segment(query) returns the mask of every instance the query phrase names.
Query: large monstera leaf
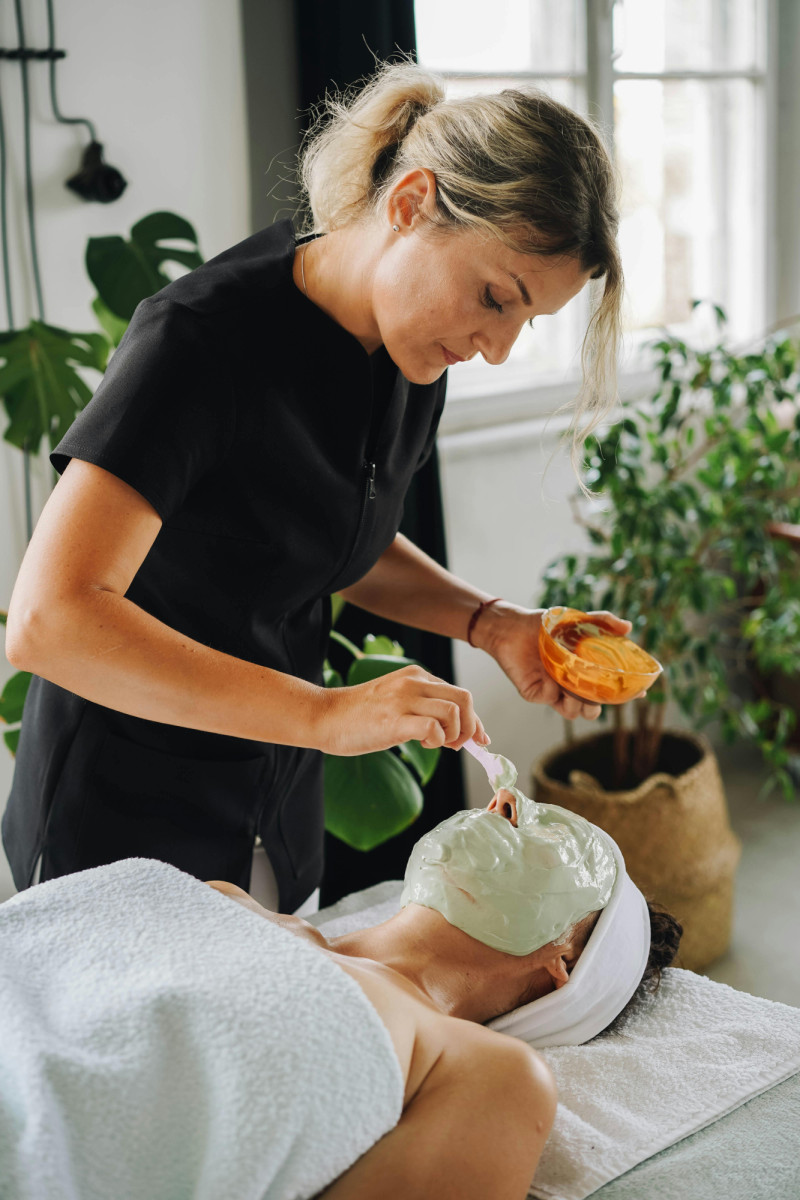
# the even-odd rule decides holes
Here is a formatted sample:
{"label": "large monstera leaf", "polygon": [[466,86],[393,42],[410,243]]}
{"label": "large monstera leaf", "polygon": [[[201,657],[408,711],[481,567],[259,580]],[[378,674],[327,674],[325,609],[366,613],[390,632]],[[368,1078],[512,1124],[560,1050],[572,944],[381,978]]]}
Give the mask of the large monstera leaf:
{"label": "large monstera leaf", "polygon": [[[430,780],[438,763],[441,750],[424,748],[419,741],[410,741],[396,746],[396,753],[389,749],[374,753],[342,757],[326,754],[324,772],[325,829],[354,849],[368,851],[402,832],[416,820],[423,808],[422,787]],[[405,657],[401,646],[384,636],[366,635],[361,651],[335,629],[330,636],[354,655],[347,674],[346,686],[340,673],[325,664],[325,682],[328,687],[356,686],[410,665],[418,665],[415,660]]]}
{"label": "large monstera leaf", "polygon": [[[119,235],[89,238],[86,254],[86,268],[103,304],[113,316],[126,322],[130,320],[137,305],[145,297],[152,295],[171,282],[170,278],[163,270],[163,263],[173,262],[192,269],[204,263],[198,248],[197,235],[192,225],[182,217],[170,212],[156,212],[147,216],[132,227],[129,242]],[[174,240],[188,244],[183,248],[163,244]],[[116,345],[119,339],[112,337]]]}
{"label": "large monstera leaf", "polygon": [[354,849],[369,851],[408,828],[422,811],[423,797],[420,787],[410,772],[390,750],[350,757],[325,756],[324,774],[325,790],[325,828]]}
{"label": "large monstera leaf", "polygon": [[0,393],[10,422],[3,438],[18,447],[38,454],[42,439],[46,436],[52,450],[92,395],[92,390],[78,372],[78,368],[90,368],[101,373],[105,370],[109,346],[107,338],[102,333],[74,333],[32,319],[28,329],[0,332]]}

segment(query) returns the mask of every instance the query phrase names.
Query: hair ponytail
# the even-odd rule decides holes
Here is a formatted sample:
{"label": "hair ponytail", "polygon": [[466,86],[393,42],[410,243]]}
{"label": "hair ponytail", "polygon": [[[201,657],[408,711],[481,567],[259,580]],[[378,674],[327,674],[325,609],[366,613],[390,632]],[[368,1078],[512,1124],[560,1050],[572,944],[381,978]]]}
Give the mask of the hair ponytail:
{"label": "hair ponytail", "polygon": [[328,96],[305,137],[301,151],[301,180],[308,199],[311,221],[308,232],[328,232],[359,219],[369,211],[383,186],[392,174],[399,147],[420,117],[444,99],[444,88],[439,78],[408,63],[386,65],[361,89],[350,89],[342,95]]}

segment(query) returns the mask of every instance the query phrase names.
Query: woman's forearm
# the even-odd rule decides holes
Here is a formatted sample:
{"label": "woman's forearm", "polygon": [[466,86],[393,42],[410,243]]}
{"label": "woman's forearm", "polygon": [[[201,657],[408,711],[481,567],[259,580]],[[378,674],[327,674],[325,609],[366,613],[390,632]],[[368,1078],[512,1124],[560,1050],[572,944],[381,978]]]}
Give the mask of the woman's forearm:
{"label": "woman's forearm", "polygon": [[319,726],[326,702],[326,689],[286,674],[221,653],[178,632],[115,592],[94,588],[71,602],[29,615],[24,632],[8,650],[9,659],[18,669],[30,671],[98,704],[145,719],[232,736],[287,745],[321,748]]}
{"label": "woman's forearm", "polygon": [[[470,617],[481,602],[491,598],[491,594],[477,588],[456,576],[437,563],[402,534],[398,535],[368,574],[355,584],[341,591],[341,595],[349,602],[379,616],[410,626],[452,638],[466,640]],[[478,625],[482,624],[486,614],[482,614]]]}

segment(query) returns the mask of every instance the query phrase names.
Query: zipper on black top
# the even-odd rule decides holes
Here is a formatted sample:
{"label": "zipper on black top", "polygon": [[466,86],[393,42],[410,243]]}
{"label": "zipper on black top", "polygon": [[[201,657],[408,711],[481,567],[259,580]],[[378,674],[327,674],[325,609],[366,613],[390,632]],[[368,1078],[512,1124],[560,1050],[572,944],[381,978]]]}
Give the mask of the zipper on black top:
{"label": "zipper on black top", "polygon": [[[381,410],[376,404],[373,378],[370,420],[362,465],[363,479],[360,498],[360,510],[356,528],[347,553],[325,585],[320,591],[319,595],[328,594],[328,589],[335,579],[347,568],[355,553],[365,525],[370,501],[374,501],[377,496],[376,478],[377,474],[376,454],[393,396],[393,387]],[[391,369],[396,375],[396,369],[392,365]]]}

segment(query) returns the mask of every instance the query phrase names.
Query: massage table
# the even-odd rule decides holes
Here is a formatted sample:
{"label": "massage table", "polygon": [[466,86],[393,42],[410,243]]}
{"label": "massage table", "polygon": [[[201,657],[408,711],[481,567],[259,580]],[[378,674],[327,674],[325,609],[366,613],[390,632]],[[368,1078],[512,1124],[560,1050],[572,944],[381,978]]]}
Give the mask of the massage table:
{"label": "massage table", "polygon": [[[559,1087],[559,1113],[529,1197],[539,1200],[641,1200],[800,1200],[800,1010],[748,995],[687,971],[669,967],[664,974],[663,994],[655,996],[649,1009],[617,1033],[602,1034],[587,1045],[542,1051],[555,1072]],[[687,1017],[687,1058],[702,1057],[703,1024],[708,1024],[708,1045],[719,1042],[718,1053],[709,1053],[708,1067],[701,1064],[698,1077],[707,1076],[707,1094],[697,1098],[690,1088],[669,1081],[664,1092],[674,1106],[666,1130],[653,1126],[637,1131],[619,1119],[619,1153],[612,1144],[614,1128],[598,1131],[608,1137],[605,1163],[587,1173],[577,1152],[572,1158],[562,1150],[573,1136],[584,1145],[587,1159],[592,1159],[592,1114],[575,1083],[583,1064],[613,1052],[624,1070],[626,1041],[632,1046],[651,1026],[661,1042],[673,1040],[675,1049],[667,1054],[680,1074],[687,1070],[678,1063],[682,1042],[669,1027],[662,1038],[656,1024],[672,1004],[682,1003]],[[381,922],[398,910],[402,881],[389,881],[350,895],[305,919],[330,937]],[[609,1108],[625,1104],[619,1085],[609,1089]],[[699,1128],[685,1136],[679,1128],[694,1123]],[[689,1031],[692,1011],[697,1014],[696,1026]],[[736,1031],[726,1044],[726,1029]],[[719,1085],[713,1083],[714,1072],[719,1072]],[[652,1098],[652,1080],[645,1084]]]}

